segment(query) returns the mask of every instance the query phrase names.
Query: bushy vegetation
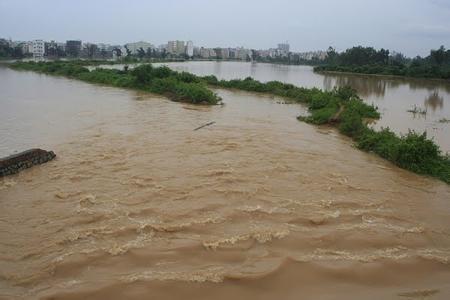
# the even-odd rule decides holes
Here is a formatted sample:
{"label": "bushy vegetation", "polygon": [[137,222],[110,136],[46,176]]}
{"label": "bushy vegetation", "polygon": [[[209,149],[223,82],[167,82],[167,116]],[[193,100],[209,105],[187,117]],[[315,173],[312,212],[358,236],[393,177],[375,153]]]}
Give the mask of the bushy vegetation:
{"label": "bushy vegetation", "polygon": [[382,49],[378,51],[371,47],[363,47],[359,46],[348,49],[344,52],[338,54],[332,47],[328,51],[328,56],[326,60],[326,65],[314,67],[314,70],[318,72],[324,71],[347,72],[354,73],[371,74],[390,75],[423,78],[450,79],[450,50],[446,50],[443,46],[436,50],[431,50],[430,55],[424,58],[420,57],[409,59],[398,53],[391,56],[389,50]]}
{"label": "bushy vegetation", "polygon": [[43,63],[21,62],[13,64],[12,68],[29,70],[74,78],[89,82],[121,87],[138,89],[168,96],[171,100],[195,103],[216,104],[221,99],[207,87],[209,86],[227,88],[270,94],[283,97],[308,106],[310,115],[298,118],[303,121],[314,124],[326,124],[337,127],[340,132],[354,139],[357,147],[363,150],[375,153],[401,167],[420,174],[425,174],[439,178],[445,182],[450,184],[450,159],[447,155],[443,155],[436,144],[425,135],[412,132],[402,136],[398,136],[387,128],[377,132],[367,126],[368,120],[373,119],[378,119],[380,115],[375,106],[364,103],[353,89],[349,87],[336,88],[330,91],[323,91],[316,88],[308,89],[277,81],[263,83],[249,77],[242,80],[219,80],[214,76],[207,76],[201,77],[185,72],[176,72],[164,66],[156,68],[149,64],[139,66],[130,71],[126,70],[96,69],[91,71],[78,63],[64,62],[56,62]]}
{"label": "bushy vegetation", "polygon": [[174,101],[187,102],[197,104],[219,104],[220,98],[206,86],[203,80],[194,75],[185,72],[181,73],[174,71],[164,66],[155,68],[150,64],[145,64],[137,67],[132,70],[120,70],[99,68],[91,70],[85,67],[86,64],[91,65],[96,62],[76,61],[55,61],[51,62],[18,62],[11,65],[11,67],[16,69],[29,70],[54,75],[64,76],[77,79],[88,82],[120,87],[138,89],[164,95]]}
{"label": "bushy vegetation", "polygon": [[407,135],[398,136],[387,128],[377,132],[372,129],[366,128],[356,137],[357,147],[364,150],[373,152],[403,168],[407,169],[420,174],[424,174],[439,178],[445,182],[450,184],[450,156],[442,154],[437,145],[431,140],[426,138],[426,133],[421,134],[411,131]]}

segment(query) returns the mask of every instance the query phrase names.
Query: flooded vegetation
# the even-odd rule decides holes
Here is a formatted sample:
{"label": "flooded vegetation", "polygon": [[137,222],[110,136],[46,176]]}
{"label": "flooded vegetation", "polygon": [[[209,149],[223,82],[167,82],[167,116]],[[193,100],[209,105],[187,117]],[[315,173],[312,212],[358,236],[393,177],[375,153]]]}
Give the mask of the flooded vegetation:
{"label": "flooded vegetation", "polygon": [[[0,112],[0,152],[5,155],[34,146],[53,150],[59,155],[55,160],[0,180],[0,223],[0,299],[141,299],[149,295],[156,299],[208,299],[213,294],[215,299],[298,299],[299,295],[313,299],[391,299],[416,298],[446,299],[450,297],[449,184],[398,168],[382,158],[355,148],[352,140],[328,126],[318,127],[296,119],[332,104],[340,89],[333,90],[338,80],[360,82],[364,80],[314,77],[305,80],[305,85],[330,84],[327,101],[311,99],[311,111],[305,105],[287,101],[276,92],[270,95],[215,86],[212,91],[223,100],[224,106],[172,102],[166,98],[144,92],[90,84],[75,80],[30,72],[20,72],[0,67],[0,96],[3,108]],[[201,76],[226,74],[245,79],[236,69],[253,70],[253,77],[264,82],[276,80],[302,86],[296,72],[307,72],[303,67],[240,64],[195,63],[170,65],[174,69],[184,68]],[[427,118],[444,119],[448,102],[445,87],[439,86],[436,110],[429,109]],[[385,80],[384,102],[391,101],[390,95],[415,84]],[[423,152],[436,150],[419,135],[402,138],[400,148],[424,143]],[[399,107],[401,116],[411,118],[409,101],[399,97],[396,103],[373,104],[380,107]],[[385,110],[381,109],[381,122],[392,122]],[[376,145],[368,135],[363,145]],[[360,107],[370,107],[373,95]],[[383,131],[383,138],[399,137]],[[358,105],[352,94],[346,101]],[[419,98],[424,94],[423,88],[417,87]],[[195,132],[201,125],[216,122]],[[221,70],[212,73],[208,68]],[[270,73],[267,68],[279,71]]]}
{"label": "flooded vegetation", "polygon": [[29,70],[53,75],[64,76],[92,83],[102,84],[125,88],[132,88],[163,95],[174,101],[213,105],[220,103],[220,98],[211,91],[199,80],[195,76],[188,73],[178,73],[164,66],[154,68],[151,64],[142,65],[135,67],[132,71],[98,68],[91,70],[83,66],[82,61],[74,61],[32,62],[17,62],[11,65],[12,68],[19,70]]}

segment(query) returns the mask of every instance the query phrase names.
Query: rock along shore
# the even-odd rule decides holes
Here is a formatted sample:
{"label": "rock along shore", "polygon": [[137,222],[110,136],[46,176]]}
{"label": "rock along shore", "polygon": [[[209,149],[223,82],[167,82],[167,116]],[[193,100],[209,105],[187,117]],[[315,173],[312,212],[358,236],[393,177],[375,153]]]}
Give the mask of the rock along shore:
{"label": "rock along shore", "polygon": [[9,156],[4,158],[0,158],[0,177],[11,175],[19,172],[24,169],[50,161],[56,157],[55,153],[52,151],[47,151],[40,149],[31,149],[26,151]]}

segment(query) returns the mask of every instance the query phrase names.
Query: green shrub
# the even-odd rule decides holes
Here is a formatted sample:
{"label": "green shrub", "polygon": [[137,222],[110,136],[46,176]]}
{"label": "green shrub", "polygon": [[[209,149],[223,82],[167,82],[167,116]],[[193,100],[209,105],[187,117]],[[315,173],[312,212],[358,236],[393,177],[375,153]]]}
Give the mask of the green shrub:
{"label": "green shrub", "polygon": [[427,139],[425,131],[423,134],[418,134],[411,130],[408,134],[401,137],[397,147],[397,153],[395,160],[398,165],[405,168],[413,170],[417,172],[422,172],[427,170],[424,168],[430,160],[436,160],[440,155],[440,151],[438,146],[431,140]]}
{"label": "green shrub", "polygon": [[305,119],[306,122],[319,125],[329,123],[330,121],[333,117],[339,110],[339,104],[335,101],[330,101],[325,107],[318,109],[312,110],[310,111],[311,115]]}
{"label": "green shrub", "polygon": [[357,136],[365,129],[362,119],[361,115],[353,113],[352,115],[345,112],[342,114],[342,118],[339,127],[340,132],[348,136],[353,137]]}

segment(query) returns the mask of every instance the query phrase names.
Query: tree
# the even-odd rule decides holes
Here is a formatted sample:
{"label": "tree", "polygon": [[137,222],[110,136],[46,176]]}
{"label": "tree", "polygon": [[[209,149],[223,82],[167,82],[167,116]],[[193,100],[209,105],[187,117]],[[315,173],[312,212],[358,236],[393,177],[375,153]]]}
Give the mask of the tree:
{"label": "tree", "polygon": [[439,65],[441,65],[444,63],[446,56],[446,52],[444,46],[442,46],[437,50],[431,50],[430,55],[431,61]]}
{"label": "tree", "polygon": [[326,62],[329,64],[333,64],[337,63],[338,55],[338,54],[335,49],[331,46],[329,46],[329,48],[327,50],[327,55]]}
{"label": "tree", "polygon": [[140,59],[144,58],[146,54],[145,50],[141,47],[137,50],[137,54]]}
{"label": "tree", "polygon": [[131,50],[130,51],[127,45],[124,46],[124,47],[126,51],[127,56],[131,56],[132,53]]}
{"label": "tree", "polygon": [[17,46],[13,48],[12,53],[12,57],[15,58],[22,58],[24,57],[23,53],[22,48],[21,46]]}
{"label": "tree", "polygon": [[103,59],[105,59],[107,56],[107,51],[105,49],[101,49],[100,54]]}
{"label": "tree", "polygon": [[147,58],[152,58],[153,56],[153,49],[149,47],[148,49],[147,47],[147,50],[145,54]]}
{"label": "tree", "polygon": [[87,56],[91,59],[96,55],[98,48],[96,44],[89,44],[86,46]]}
{"label": "tree", "polygon": [[113,49],[113,54],[114,52],[116,56],[120,58],[122,56],[122,52],[121,49],[116,47],[116,48]]}

